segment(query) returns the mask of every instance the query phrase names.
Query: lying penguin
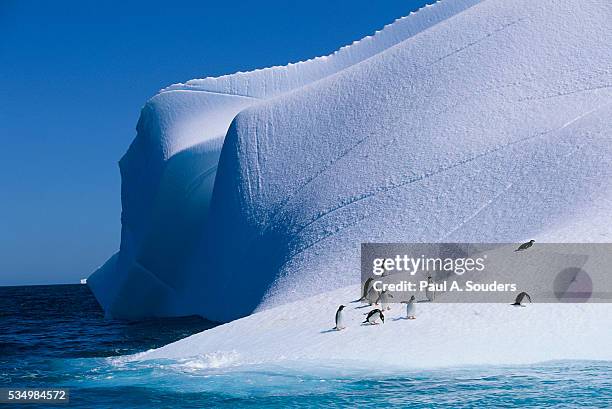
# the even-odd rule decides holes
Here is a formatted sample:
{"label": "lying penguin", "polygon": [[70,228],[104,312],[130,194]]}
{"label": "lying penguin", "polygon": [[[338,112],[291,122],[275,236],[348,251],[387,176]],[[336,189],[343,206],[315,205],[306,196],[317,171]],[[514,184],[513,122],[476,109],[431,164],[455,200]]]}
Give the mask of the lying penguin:
{"label": "lying penguin", "polygon": [[371,325],[375,325],[379,324],[376,321],[380,319],[381,322],[384,323],[384,316],[383,312],[379,309],[374,309],[368,313],[366,319],[362,324],[368,323]]}
{"label": "lying penguin", "polygon": [[530,303],[532,302],[530,296],[526,292],[522,292],[517,295],[517,296],[514,303],[510,305],[516,306],[520,306],[524,307],[522,304],[523,299],[526,297]]}
{"label": "lying penguin", "polygon": [[529,248],[534,245],[535,239],[534,241],[533,239],[528,242],[521,244],[515,251],[515,252],[527,250]]}
{"label": "lying penguin", "polygon": [[344,325],[344,314],[345,314],[343,310],[345,307],[344,305],[340,305],[336,313],[335,318],[335,323],[336,325],[334,329],[339,331],[346,328]]}

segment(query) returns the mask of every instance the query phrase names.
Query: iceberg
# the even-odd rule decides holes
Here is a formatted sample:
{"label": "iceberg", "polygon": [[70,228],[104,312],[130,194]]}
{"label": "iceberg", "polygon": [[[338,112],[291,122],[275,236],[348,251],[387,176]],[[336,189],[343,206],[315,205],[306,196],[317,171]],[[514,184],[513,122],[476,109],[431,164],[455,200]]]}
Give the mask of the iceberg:
{"label": "iceberg", "polygon": [[124,358],[128,361],[147,361],[172,360],[200,368],[247,367],[252,365],[289,366],[307,362],[319,367],[330,367],[341,373],[348,368],[400,370],[478,365],[519,365],[562,360],[612,360],[612,331],[608,329],[612,310],[612,304],[532,304],[523,309],[501,304],[418,304],[415,320],[405,320],[405,306],[394,306],[387,312],[384,324],[373,326],[360,324],[364,319],[363,310],[347,304],[345,321],[346,329],[341,331],[333,330],[335,311],[341,301],[351,299],[359,290],[358,285],[344,288],[272,308],[191,336],[160,348]]}
{"label": "iceberg", "polygon": [[571,1],[441,0],[393,23],[379,32],[327,56],[295,64],[172,85],[145,103],[137,127],[137,136],[120,162],[122,181],[122,226],[120,250],[86,281],[109,316],[134,319],[153,316],[175,316],[197,314],[214,321],[227,322],[251,315],[247,320],[344,289],[359,283],[359,247],[362,242],[509,242],[534,238],[538,241],[596,242],[609,240],[612,193],[608,182],[612,174],[612,145],[608,140],[612,122],[612,28],[612,6],[605,0]]}
{"label": "iceberg", "polygon": [[219,155],[227,129],[238,112],[260,101],[278,96],[335,73],[398,43],[443,20],[476,4],[477,0],[460,0],[424,7],[417,13],[399,19],[373,35],[342,48],[330,56],[320,57],[299,63],[213,78],[198,79],[167,87],[144,105],[137,127],[137,136],[120,162],[122,181],[122,226],[120,251],[90,277],[90,287],[109,316],[128,318],[193,314],[195,305],[187,305],[181,299],[182,285],[173,283],[173,279],[185,273],[175,274],[191,255],[193,244],[205,229]]}

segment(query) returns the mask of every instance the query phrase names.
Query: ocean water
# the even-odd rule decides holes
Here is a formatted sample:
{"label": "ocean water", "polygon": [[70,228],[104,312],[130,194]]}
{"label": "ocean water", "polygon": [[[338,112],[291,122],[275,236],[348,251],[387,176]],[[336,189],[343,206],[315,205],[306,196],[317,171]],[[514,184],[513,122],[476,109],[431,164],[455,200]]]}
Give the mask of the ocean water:
{"label": "ocean water", "polygon": [[[455,368],[420,371],[362,367],[355,363],[281,362],[275,364],[240,366],[230,359],[205,357],[181,360],[137,361],[128,356],[210,328],[215,324],[196,317],[145,321],[137,323],[105,319],[87,286],[0,287],[0,387],[70,387],[70,404],[66,407],[115,408],[286,407],[447,407],[451,408],[524,406],[529,407],[612,407],[612,363],[567,361],[524,366]],[[51,407],[47,405],[29,404],[23,407]]]}

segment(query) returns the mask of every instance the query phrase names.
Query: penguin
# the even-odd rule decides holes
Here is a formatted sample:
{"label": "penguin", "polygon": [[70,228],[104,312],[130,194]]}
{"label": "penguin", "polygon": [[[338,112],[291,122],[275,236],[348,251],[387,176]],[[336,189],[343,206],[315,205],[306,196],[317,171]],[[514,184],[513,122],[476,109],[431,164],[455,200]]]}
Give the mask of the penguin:
{"label": "penguin", "polygon": [[343,310],[345,307],[344,305],[340,305],[336,313],[335,318],[335,323],[336,325],[334,329],[339,331],[346,328],[344,325],[344,314]]}
{"label": "penguin", "polygon": [[392,294],[391,294],[386,290],[385,290],[381,292],[376,300],[375,304],[379,304],[380,303],[382,310],[382,311],[389,310],[390,310],[389,302],[389,298],[394,298]]}
{"label": "penguin", "polygon": [[375,289],[374,285],[371,285],[366,296],[366,300],[369,304],[370,306],[374,304],[378,300],[380,293],[380,292]]}
{"label": "penguin", "polygon": [[529,248],[534,245],[535,239],[534,241],[533,239],[528,242],[521,244],[514,252],[523,251]]}
{"label": "penguin", "polygon": [[406,304],[406,318],[411,320],[416,319],[415,313],[416,311],[415,298],[414,294],[409,300],[410,301],[403,301],[401,302]]}
{"label": "penguin", "polygon": [[368,323],[371,325],[375,325],[379,324],[376,322],[379,318],[383,324],[384,322],[384,316],[383,312],[379,309],[374,309],[368,313],[366,319],[363,323],[363,324]]}
{"label": "penguin", "polygon": [[526,292],[522,292],[517,295],[517,296],[514,303],[510,305],[517,306],[523,306],[521,303],[526,296],[530,303],[532,302],[530,296]]}
{"label": "penguin", "polygon": [[374,279],[373,277],[370,277],[365,281],[362,292],[362,297],[358,300],[356,300],[360,302],[368,300],[367,299],[371,284]]}
{"label": "penguin", "polygon": [[433,280],[431,276],[428,276],[428,285],[426,289],[426,297],[428,301],[433,302],[435,298],[435,290],[430,289],[430,285],[431,287],[434,283]]}

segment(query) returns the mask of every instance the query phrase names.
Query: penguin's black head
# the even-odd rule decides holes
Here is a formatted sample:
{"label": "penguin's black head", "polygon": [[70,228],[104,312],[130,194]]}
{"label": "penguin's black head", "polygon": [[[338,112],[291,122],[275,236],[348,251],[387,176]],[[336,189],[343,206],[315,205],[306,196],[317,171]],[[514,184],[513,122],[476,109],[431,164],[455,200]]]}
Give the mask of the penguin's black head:
{"label": "penguin's black head", "polygon": [[414,301],[415,300],[415,296],[413,294],[410,299],[410,301]]}
{"label": "penguin's black head", "polygon": [[339,310],[341,310],[345,308],[345,306],[344,305],[340,305],[339,308]]}
{"label": "penguin's black head", "polygon": [[534,243],[536,241],[532,239],[531,241],[530,239],[530,243]]}

